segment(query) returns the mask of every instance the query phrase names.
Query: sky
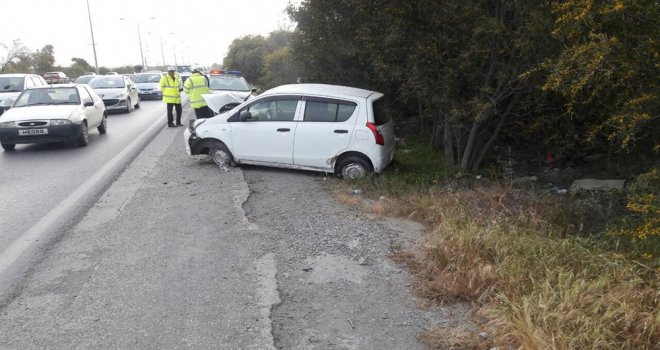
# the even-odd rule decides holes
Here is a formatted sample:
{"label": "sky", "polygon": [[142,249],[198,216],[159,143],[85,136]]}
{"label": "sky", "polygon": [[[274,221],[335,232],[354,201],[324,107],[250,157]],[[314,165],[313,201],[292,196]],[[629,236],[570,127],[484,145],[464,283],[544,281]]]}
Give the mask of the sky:
{"label": "sky", "polygon": [[[197,0],[189,1],[177,0],[89,0],[94,38],[99,66],[114,67],[140,64],[143,55],[148,65],[172,65],[176,63],[209,66],[214,63],[221,63],[232,41],[237,38],[248,35],[267,35],[276,29],[293,29],[293,25],[284,11],[291,0]],[[29,50],[35,51],[49,44],[54,46],[56,65],[69,66],[73,57],[81,57],[94,67],[94,56],[86,0],[20,0],[2,2],[2,22],[0,32],[0,42],[9,45],[15,39],[20,39]],[[142,55],[140,51],[139,36],[142,40]]]}

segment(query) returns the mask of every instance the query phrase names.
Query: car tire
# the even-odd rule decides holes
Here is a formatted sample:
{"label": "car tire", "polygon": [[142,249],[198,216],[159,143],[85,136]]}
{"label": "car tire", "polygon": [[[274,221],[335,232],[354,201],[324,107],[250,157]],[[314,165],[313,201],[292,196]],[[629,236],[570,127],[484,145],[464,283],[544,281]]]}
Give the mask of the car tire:
{"label": "car tire", "polygon": [[77,141],[77,145],[81,147],[87,146],[89,142],[89,138],[88,129],[86,122],[82,122],[81,135],[78,137]]}
{"label": "car tire", "polygon": [[2,148],[6,151],[14,151],[16,146],[15,144],[1,143]]}
{"label": "car tire", "polygon": [[356,179],[365,177],[371,175],[373,170],[369,162],[362,157],[358,156],[348,156],[341,159],[337,164],[336,170],[338,175],[342,178],[347,179]]}
{"label": "car tire", "polygon": [[136,108],[134,109],[139,109],[140,107],[140,100],[138,96],[138,100],[134,107]]}
{"label": "car tire", "polygon": [[130,113],[132,109],[133,106],[130,97],[127,97],[125,113]]}
{"label": "car tire", "polygon": [[107,131],[107,116],[104,114],[102,118],[102,122],[101,123],[97,128],[100,134],[105,134]]}
{"label": "car tire", "polygon": [[233,156],[225,144],[220,142],[216,142],[209,147],[209,155],[216,165],[221,166],[227,166],[234,167],[236,164],[234,160]]}

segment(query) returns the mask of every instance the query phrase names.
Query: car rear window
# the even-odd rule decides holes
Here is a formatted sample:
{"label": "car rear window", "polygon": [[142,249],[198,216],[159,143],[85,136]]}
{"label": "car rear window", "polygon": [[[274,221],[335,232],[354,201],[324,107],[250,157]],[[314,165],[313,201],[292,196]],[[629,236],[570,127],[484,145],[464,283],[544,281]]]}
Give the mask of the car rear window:
{"label": "car rear window", "polygon": [[386,103],[384,99],[380,97],[380,99],[373,101],[372,106],[373,106],[374,120],[375,124],[378,126],[386,124],[390,121],[390,118],[387,109]]}
{"label": "car rear window", "polygon": [[346,101],[320,101],[308,100],[306,103],[305,112],[303,120],[311,122],[345,122],[351,117],[357,105],[355,103]]}

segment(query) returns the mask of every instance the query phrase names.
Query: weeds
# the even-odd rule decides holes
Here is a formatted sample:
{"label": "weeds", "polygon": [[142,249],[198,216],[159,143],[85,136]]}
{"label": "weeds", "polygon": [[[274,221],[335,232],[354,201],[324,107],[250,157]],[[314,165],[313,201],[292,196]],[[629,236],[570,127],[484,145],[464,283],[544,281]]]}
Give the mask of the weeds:
{"label": "weeds", "polygon": [[620,251],[608,235],[602,234],[606,214],[571,198],[483,183],[450,181],[455,174],[444,169],[445,179],[435,178],[423,170],[408,172],[419,161],[407,159],[415,152],[408,152],[397,161],[398,167],[375,179],[341,185],[362,186],[366,197],[374,199],[365,203],[357,197],[350,198],[353,205],[362,206],[374,214],[384,214],[413,219],[426,224],[430,232],[423,253],[399,251],[392,258],[406,265],[420,279],[415,288],[419,294],[437,302],[467,301],[475,304],[474,320],[490,335],[487,345],[475,335],[464,329],[446,330],[430,330],[419,335],[421,340],[437,348],[487,348],[491,346],[531,349],[625,348],[650,349],[660,344],[660,272]]}

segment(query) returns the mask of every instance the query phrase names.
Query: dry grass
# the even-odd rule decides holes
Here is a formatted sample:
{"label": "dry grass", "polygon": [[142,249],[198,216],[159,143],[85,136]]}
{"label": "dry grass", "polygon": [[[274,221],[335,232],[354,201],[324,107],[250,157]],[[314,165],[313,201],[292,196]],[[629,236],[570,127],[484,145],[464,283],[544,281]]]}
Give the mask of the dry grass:
{"label": "dry grass", "polygon": [[[400,252],[392,257],[409,267],[420,279],[416,287],[418,293],[436,302],[467,301],[476,303],[475,321],[490,334],[493,346],[529,349],[657,349],[660,342],[660,278],[657,272],[614,252],[602,248],[602,243],[584,234],[583,230],[589,219],[600,220],[599,216],[573,204],[570,199],[494,186],[474,186],[460,190],[437,186],[421,187],[397,187],[392,191],[382,184],[390,179],[338,186],[361,186],[370,200],[362,201],[359,196],[344,195],[341,201],[370,212],[413,219],[426,224],[430,232],[424,253]],[[457,336],[453,333],[440,330],[423,333],[419,337],[435,348],[478,348],[484,344],[474,341],[475,334]],[[347,188],[343,187],[338,193],[347,193]]]}

